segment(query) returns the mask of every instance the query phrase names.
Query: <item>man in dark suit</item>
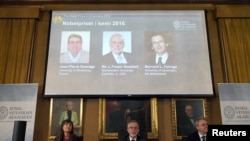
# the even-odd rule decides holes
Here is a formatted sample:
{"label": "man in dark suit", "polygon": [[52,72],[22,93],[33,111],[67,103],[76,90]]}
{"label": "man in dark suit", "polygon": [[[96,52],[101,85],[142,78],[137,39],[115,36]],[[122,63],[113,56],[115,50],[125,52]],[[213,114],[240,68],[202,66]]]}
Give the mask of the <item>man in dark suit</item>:
{"label": "man in dark suit", "polygon": [[117,105],[119,105],[119,109],[116,110],[109,113],[109,115],[107,119],[107,126],[106,131],[109,132],[116,132],[125,131],[123,132],[127,133],[127,121],[134,120],[136,120],[138,123],[140,128],[144,130],[140,130],[141,134],[143,131],[147,131],[147,129],[151,129],[151,124],[146,124],[149,123],[150,123],[149,112],[150,114],[150,108],[149,101],[144,99],[140,100],[136,99],[128,99],[130,100],[122,99],[124,100],[119,100],[119,103],[117,100]]}
{"label": "man in dark suit", "polygon": [[131,120],[127,122],[127,134],[126,134],[122,136],[121,135],[118,137],[118,141],[147,141],[147,138],[145,136],[141,136],[139,133],[140,131],[138,122],[135,120]]}
{"label": "man in dark suit", "polygon": [[124,64],[131,63],[132,59],[133,59],[131,54],[123,51],[125,43],[124,40],[123,36],[120,34],[113,34],[110,39],[109,43],[110,51],[109,53],[104,55],[103,58],[103,63],[106,64]]}
{"label": "man in dark suit", "polygon": [[192,105],[186,104],[188,105],[185,105],[184,109],[184,113],[182,114],[178,117],[178,135],[183,136],[187,136],[191,133],[195,132],[196,131],[196,127],[195,122],[197,120],[197,116],[194,113],[194,111]]}
{"label": "man in dark suit", "polygon": [[196,123],[196,129],[198,130],[193,133],[189,134],[186,140],[187,141],[208,141],[207,139],[208,125],[207,120],[204,118],[201,118],[197,119],[195,123]]}
{"label": "man in dark suit", "polygon": [[165,40],[165,35],[162,33],[156,33],[151,36],[151,47],[154,52],[154,53],[150,54],[152,55],[146,56],[146,64],[156,65],[157,64],[161,64],[172,65],[173,61],[173,53],[168,50],[169,49],[169,45],[166,39]]}

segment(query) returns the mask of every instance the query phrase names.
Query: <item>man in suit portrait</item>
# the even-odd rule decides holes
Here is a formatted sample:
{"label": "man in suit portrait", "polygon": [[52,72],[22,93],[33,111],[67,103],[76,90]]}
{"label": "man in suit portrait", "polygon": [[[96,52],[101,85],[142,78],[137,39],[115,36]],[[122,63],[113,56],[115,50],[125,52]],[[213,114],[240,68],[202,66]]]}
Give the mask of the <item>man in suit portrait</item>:
{"label": "man in suit portrait", "polygon": [[170,52],[169,48],[169,44],[167,40],[166,39],[166,35],[163,33],[159,32],[151,34],[151,40],[150,38],[151,43],[151,47],[150,45],[152,51],[154,51],[148,56],[146,56],[146,64],[150,64],[154,65],[159,64],[168,64],[166,65],[172,64],[173,60],[173,56],[172,52]]}
{"label": "man in suit portrait", "polygon": [[[139,99],[132,99],[128,100],[122,99],[124,100],[114,100],[112,101],[112,105],[114,104],[117,105],[115,110],[109,113],[108,117],[107,118],[106,131],[109,132],[117,132],[124,131],[124,127],[125,129],[127,125],[127,121],[132,120],[136,120],[139,125],[141,128],[141,132],[146,132],[151,130],[151,118],[149,112],[150,114],[150,101],[147,99],[137,100]],[[111,104],[109,101],[110,105],[111,105]]]}
{"label": "man in suit portrait", "polygon": [[69,35],[67,43],[67,51],[62,53],[61,52],[60,59],[60,63],[89,63],[89,52],[83,50],[82,43],[83,45],[83,40],[81,35],[77,34],[73,34]]}
{"label": "man in suit portrait", "polygon": [[194,133],[189,134],[186,140],[187,141],[208,141],[207,139],[208,125],[207,120],[204,118],[201,118],[197,119],[195,123],[196,123],[196,127],[197,131],[193,132]]}
{"label": "man in suit portrait", "polygon": [[197,118],[195,114],[194,115],[194,110],[192,105],[188,104],[186,106],[185,104],[184,110],[184,114],[178,116],[178,135],[182,136],[186,136],[196,131],[196,127],[195,122]]}
{"label": "man in suit portrait", "polygon": [[109,46],[110,52],[104,55],[103,58],[103,62],[106,64],[126,64],[131,62],[132,61],[132,57],[130,53],[124,52],[124,48],[125,44],[124,37],[120,34],[116,33],[111,36],[109,42]]}

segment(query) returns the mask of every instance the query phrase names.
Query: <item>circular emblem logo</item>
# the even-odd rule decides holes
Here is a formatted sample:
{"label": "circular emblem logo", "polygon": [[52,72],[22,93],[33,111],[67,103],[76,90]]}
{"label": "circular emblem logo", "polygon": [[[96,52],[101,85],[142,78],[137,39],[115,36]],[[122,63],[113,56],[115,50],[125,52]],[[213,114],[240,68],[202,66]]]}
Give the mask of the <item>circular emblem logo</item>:
{"label": "circular emblem logo", "polygon": [[53,18],[53,22],[56,23],[61,23],[62,21],[62,17],[60,16],[54,16]]}
{"label": "circular emblem logo", "polygon": [[227,105],[224,109],[224,114],[226,118],[230,119],[234,118],[235,114],[235,112],[233,108],[234,107],[228,106]]}
{"label": "circular emblem logo", "polygon": [[173,25],[175,28],[180,28],[181,24],[180,21],[175,21],[174,20]]}
{"label": "circular emblem logo", "polygon": [[4,106],[0,107],[0,120],[1,120],[7,117],[8,113],[8,108]]}

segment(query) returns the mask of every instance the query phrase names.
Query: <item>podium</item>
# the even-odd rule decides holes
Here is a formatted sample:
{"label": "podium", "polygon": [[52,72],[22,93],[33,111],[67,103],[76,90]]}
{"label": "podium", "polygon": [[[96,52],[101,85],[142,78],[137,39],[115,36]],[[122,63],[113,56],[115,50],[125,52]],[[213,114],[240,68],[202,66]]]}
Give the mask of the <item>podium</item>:
{"label": "podium", "polygon": [[25,140],[26,126],[27,122],[25,121],[15,121],[14,123],[14,127],[13,132],[12,141],[23,141]]}

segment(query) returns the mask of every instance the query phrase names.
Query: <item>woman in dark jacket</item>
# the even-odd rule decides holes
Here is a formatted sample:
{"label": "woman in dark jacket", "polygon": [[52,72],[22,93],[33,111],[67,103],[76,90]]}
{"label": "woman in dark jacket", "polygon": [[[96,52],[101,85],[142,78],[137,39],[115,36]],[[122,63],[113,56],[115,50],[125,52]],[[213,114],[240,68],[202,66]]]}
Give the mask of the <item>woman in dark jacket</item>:
{"label": "woman in dark jacket", "polygon": [[74,130],[73,123],[71,120],[67,119],[63,121],[61,125],[59,133],[56,138],[55,141],[82,141],[79,139],[81,138],[76,135],[74,133],[73,128]]}

